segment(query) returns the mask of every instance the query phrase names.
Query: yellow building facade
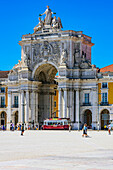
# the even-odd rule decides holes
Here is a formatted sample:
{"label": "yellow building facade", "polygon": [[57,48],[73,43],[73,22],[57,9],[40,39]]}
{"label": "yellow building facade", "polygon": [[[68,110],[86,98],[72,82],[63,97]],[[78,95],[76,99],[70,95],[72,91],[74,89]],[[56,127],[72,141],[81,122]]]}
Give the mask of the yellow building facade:
{"label": "yellow building facade", "polygon": [[106,72],[104,73],[100,73],[102,77],[102,78],[99,79],[98,82],[99,80],[98,87],[98,110],[99,118],[99,122],[101,129],[104,129],[105,125],[107,125],[113,121],[113,80],[112,73]]}

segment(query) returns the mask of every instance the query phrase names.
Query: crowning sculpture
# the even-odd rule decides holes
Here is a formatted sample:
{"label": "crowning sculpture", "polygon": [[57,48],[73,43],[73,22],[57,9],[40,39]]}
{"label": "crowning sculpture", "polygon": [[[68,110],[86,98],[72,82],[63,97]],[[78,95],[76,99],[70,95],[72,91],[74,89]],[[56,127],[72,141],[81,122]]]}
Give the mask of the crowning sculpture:
{"label": "crowning sculpture", "polygon": [[37,24],[34,28],[34,32],[36,32],[40,30],[41,30],[41,27],[42,29],[44,24],[40,17],[39,16],[39,21],[38,26]]}
{"label": "crowning sculpture", "polygon": [[53,13],[49,7],[48,5],[46,11],[42,14],[40,14],[41,16],[45,14],[46,16],[44,20],[44,22],[46,25],[50,25],[51,24],[52,16]]}
{"label": "crowning sculpture", "polygon": [[53,19],[52,14],[56,14],[57,13],[53,13],[49,7],[48,5],[46,10],[43,14],[39,14],[39,16],[41,16],[45,14],[46,15],[43,21],[41,18],[42,17],[39,17],[39,21],[38,26],[37,24],[34,28],[34,33],[36,33],[38,31],[45,29],[57,29],[61,30],[61,28],[63,28],[60,17],[56,18],[56,17],[55,15]]}

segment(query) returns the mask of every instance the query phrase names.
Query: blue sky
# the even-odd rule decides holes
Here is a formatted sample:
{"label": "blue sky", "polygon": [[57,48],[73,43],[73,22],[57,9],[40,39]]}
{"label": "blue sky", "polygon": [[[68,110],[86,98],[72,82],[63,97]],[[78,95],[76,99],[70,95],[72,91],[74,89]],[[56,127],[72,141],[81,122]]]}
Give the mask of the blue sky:
{"label": "blue sky", "polygon": [[61,18],[63,26],[63,30],[70,30],[81,31],[85,34],[92,37],[92,42],[96,44],[92,48],[92,64],[96,64],[97,67],[101,68],[108,65],[113,64],[113,32],[112,34],[113,28],[113,0],[79,0],[81,1],[75,0],[9,0],[0,0],[0,30],[1,36],[0,34],[1,39],[0,44],[0,70],[10,70],[21,58],[21,48],[18,43],[21,39],[22,35],[29,33],[33,33],[33,29],[38,23],[38,15],[45,11],[47,5],[49,5],[53,12],[56,12],[56,16]]}

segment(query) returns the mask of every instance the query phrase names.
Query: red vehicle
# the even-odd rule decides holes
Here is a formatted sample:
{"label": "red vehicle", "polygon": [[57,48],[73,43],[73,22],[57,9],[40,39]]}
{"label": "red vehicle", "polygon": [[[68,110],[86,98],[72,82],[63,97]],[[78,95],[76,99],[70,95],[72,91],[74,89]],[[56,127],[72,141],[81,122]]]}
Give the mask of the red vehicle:
{"label": "red vehicle", "polygon": [[67,119],[55,118],[52,118],[44,120],[43,129],[44,130],[68,130],[69,128],[68,120]]}

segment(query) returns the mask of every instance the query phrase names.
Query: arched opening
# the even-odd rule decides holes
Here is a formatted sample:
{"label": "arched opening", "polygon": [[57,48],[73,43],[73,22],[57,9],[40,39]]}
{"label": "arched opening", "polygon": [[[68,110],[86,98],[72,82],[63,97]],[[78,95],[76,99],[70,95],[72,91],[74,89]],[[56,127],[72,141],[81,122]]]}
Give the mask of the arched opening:
{"label": "arched opening", "polygon": [[36,70],[34,76],[34,80],[36,80],[37,82],[37,80],[42,82],[44,84],[49,84],[54,83],[54,79],[56,74],[58,71],[57,70],[53,65],[49,64],[43,64],[39,66]]}
{"label": "arched opening", "polygon": [[0,120],[1,125],[6,125],[7,123],[7,116],[6,112],[2,111],[4,112],[1,112],[1,122]]}
{"label": "arched opening", "polygon": [[57,88],[57,84],[54,79],[55,79],[55,75],[56,75],[58,71],[57,71],[56,67],[51,64],[43,64],[39,66],[36,70],[34,76],[34,80],[37,81],[41,82],[41,85],[38,86],[38,121],[40,125],[43,123],[44,119],[52,117],[54,110],[54,100],[55,88]]}
{"label": "arched opening", "polygon": [[88,127],[88,128],[92,128],[92,112],[91,111],[87,109],[84,113],[84,123],[86,123]]}
{"label": "arched opening", "polygon": [[109,111],[106,109],[104,109],[101,113],[101,129],[103,130],[105,125],[108,125],[109,124],[110,114],[109,116]]}

